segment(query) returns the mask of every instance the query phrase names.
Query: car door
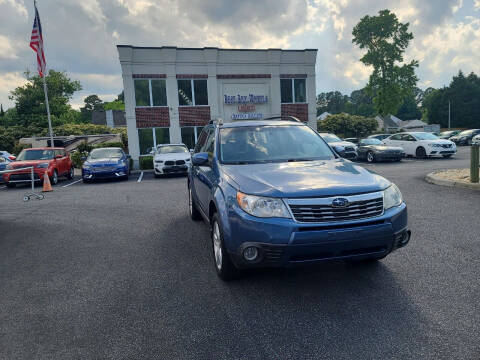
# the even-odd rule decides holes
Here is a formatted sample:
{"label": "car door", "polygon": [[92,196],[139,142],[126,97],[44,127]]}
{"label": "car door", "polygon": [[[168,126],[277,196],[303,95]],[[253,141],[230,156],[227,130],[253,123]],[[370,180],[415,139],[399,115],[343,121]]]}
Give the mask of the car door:
{"label": "car door", "polygon": [[[203,207],[201,199],[202,195],[200,194],[206,189],[202,185],[203,180],[202,179],[204,175],[200,170],[200,167],[192,164],[191,175],[191,184],[190,184],[192,192],[192,196],[197,200],[197,204],[199,204],[203,211]],[[198,138],[198,140],[195,146],[194,153],[195,154],[199,153],[204,151],[206,143],[208,137],[210,132],[214,128],[211,126],[207,126],[203,128],[203,129]]]}
{"label": "car door", "polygon": [[407,156],[408,155],[412,155],[412,156],[416,154],[416,149],[418,145],[416,138],[409,134],[403,134],[402,137],[403,148]]}
{"label": "car door", "polygon": [[383,140],[383,143],[387,145],[403,147],[402,144],[401,134],[397,134],[390,136],[390,137]]}
{"label": "car door", "polygon": [[202,147],[201,152],[204,152],[208,153],[208,162],[204,165],[198,166],[196,187],[197,187],[198,193],[197,193],[199,201],[205,213],[208,213],[208,209],[212,191],[214,184],[213,159],[214,155],[215,143],[215,129],[211,128],[209,132],[204,146]]}

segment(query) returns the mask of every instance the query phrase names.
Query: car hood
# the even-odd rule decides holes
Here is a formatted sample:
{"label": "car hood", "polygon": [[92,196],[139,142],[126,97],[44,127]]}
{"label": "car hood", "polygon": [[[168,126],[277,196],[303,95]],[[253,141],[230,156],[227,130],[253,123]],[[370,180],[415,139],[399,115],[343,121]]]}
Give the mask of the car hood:
{"label": "car hood", "polygon": [[26,160],[14,161],[10,163],[11,167],[14,169],[28,167],[32,166],[36,166],[39,164],[45,163],[49,163],[53,161],[53,159],[51,160]]}
{"label": "car hood", "polygon": [[363,147],[373,149],[380,151],[388,151],[392,150],[399,151],[403,151],[403,148],[401,147],[390,146],[384,145],[367,145]]}
{"label": "car hood", "polygon": [[173,160],[186,160],[191,158],[191,154],[189,153],[170,153],[168,154],[157,154],[154,156],[154,160],[160,160],[164,161]]}
{"label": "car hood", "polygon": [[223,165],[222,170],[230,184],[242,192],[261,196],[284,197],[294,198],[299,197],[314,197],[347,195],[385,190],[391,184],[388,180],[365,169],[357,164],[341,159],[333,160],[260,164],[238,165]]}
{"label": "car hood", "polygon": [[437,139],[433,140],[423,140],[424,143],[439,144],[445,145],[446,144],[453,144],[453,142],[449,140],[443,139]]}
{"label": "car hood", "polygon": [[118,165],[119,159],[117,158],[102,158],[100,159],[92,159],[85,161],[84,165],[89,165],[94,167],[109,166],[113,166]]}
{"label": "car hood", "polygon": [[349,146],[354,148],[358,145],[356,145],[353,143],[345,141],[340,141],[338,142],[332,142],[328,143],[331,147],[336,146],[340,146],[345,147]]}

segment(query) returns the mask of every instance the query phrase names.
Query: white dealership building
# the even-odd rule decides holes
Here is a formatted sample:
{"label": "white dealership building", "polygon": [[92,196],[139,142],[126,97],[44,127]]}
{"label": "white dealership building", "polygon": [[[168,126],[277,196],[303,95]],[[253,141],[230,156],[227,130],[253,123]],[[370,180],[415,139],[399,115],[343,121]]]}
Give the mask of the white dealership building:
{"label": "white dealership building", "polygon": [[254,49],[186,48],[168,47],[138,47],[127,45],[117,45],[121,65],[124,87],[124,97],[130,154],[136,163],[141,155],[147,154],[150,148],[163,143],[185,143],[189,148],[193,147],[203,126],[213,119],[220,118],[227,122],[243,119],[260,119],[274,116],[293,115],[316,129],[316,88],[315,77],[316,49],[292,50],[270,49],[262,50]]}

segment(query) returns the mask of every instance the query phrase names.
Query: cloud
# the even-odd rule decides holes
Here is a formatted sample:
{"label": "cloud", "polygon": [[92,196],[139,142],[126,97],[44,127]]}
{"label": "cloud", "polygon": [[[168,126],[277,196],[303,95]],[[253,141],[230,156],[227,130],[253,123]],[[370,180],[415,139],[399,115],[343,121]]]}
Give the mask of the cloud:
{"label": "cloud", "polygon": [[24,85],[27,81],[22,72],[11,72],[7,73],[0,73],[0,103],[3,104],[4,110],[7,104],[11,104],[11,102],[8,98],[10,94],[10,91],[19,86]]}
{"label": "cloud", "polygon": [[[352,29],[364,15],[376,15],[378,11],[387,8],[395,12],[402,22],[409,22],[415,37],[406,55],[406,60],[414,58],[422,61],[418,72],[423,84],[442,85],[461,67],[467,71],[478,70],[475,60],[478,55],[478,23],[475,18],[466,18],[468,14],[480,9],[480,0],[469,1],[453,0],[420,1],[414,0],[373,2],[369,0],[247,0],[237,1],[215,0],[73,0],[41,0],[39,7],[44,32],[47,63],[50,68],[66,71],[74,78],[81,80],[84,90],[72,100],[78,105],[82,103],[82,98],[89,94],[109,96],[120,93],[122,89],[121,71],[115,44],[130,44],[140,46],[156,46],[169,45],[189,47],[212,46],[234,48],[308,48],[318,48],[317,91],[338,89],[347,93],[367,83],[370,70],[358,62],[363,52],[352,44]],[[5,80],[8,74],[20,74],[26,69],[36,70],[35,55],[28,45],[33,19],[33,7],[30,1],[18,0],[0,0],[0,77]],[[1,100],[11,104],[4,96]]]}

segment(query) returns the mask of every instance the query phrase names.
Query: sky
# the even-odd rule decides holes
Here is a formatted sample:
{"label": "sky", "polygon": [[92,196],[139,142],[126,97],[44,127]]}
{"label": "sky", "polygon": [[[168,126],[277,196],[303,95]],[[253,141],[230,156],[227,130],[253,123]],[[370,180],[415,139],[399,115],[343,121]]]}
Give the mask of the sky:
{"label": "sky", "polygon": [[[37,0],[43,29],[47,64],[49,68],[67,72],[71,78],[81,81],[83,90],[75,94],[70,104],[78,109],[86,96],[97,93],[103,101],[112,101],[122,90],[122,80],[116,45],[197,47],[248,48],[318,49],[316,72],[317,92],[338,90],[347,94],[366,85],[371,70],[360,63],[362,51],[352,43],[352,29],[364,15],[376,15],[380,9],[389,9],[395,13],[401,22],[409,22],[414,38],[406,52],[405,61],[415,59],[421,62],[417,72],[420,88],[445,86],[460,69],[465,73],[475,72],[480,75],[480,0],[384,0],[378,1],[364,0],[124,0]],[[25,83],[24,71],[36,71],[35,54],[29,47],[34,12],[32,0],[0,0],[0,102],[5,109],[14,105],[8,97],[11,90]]]}

